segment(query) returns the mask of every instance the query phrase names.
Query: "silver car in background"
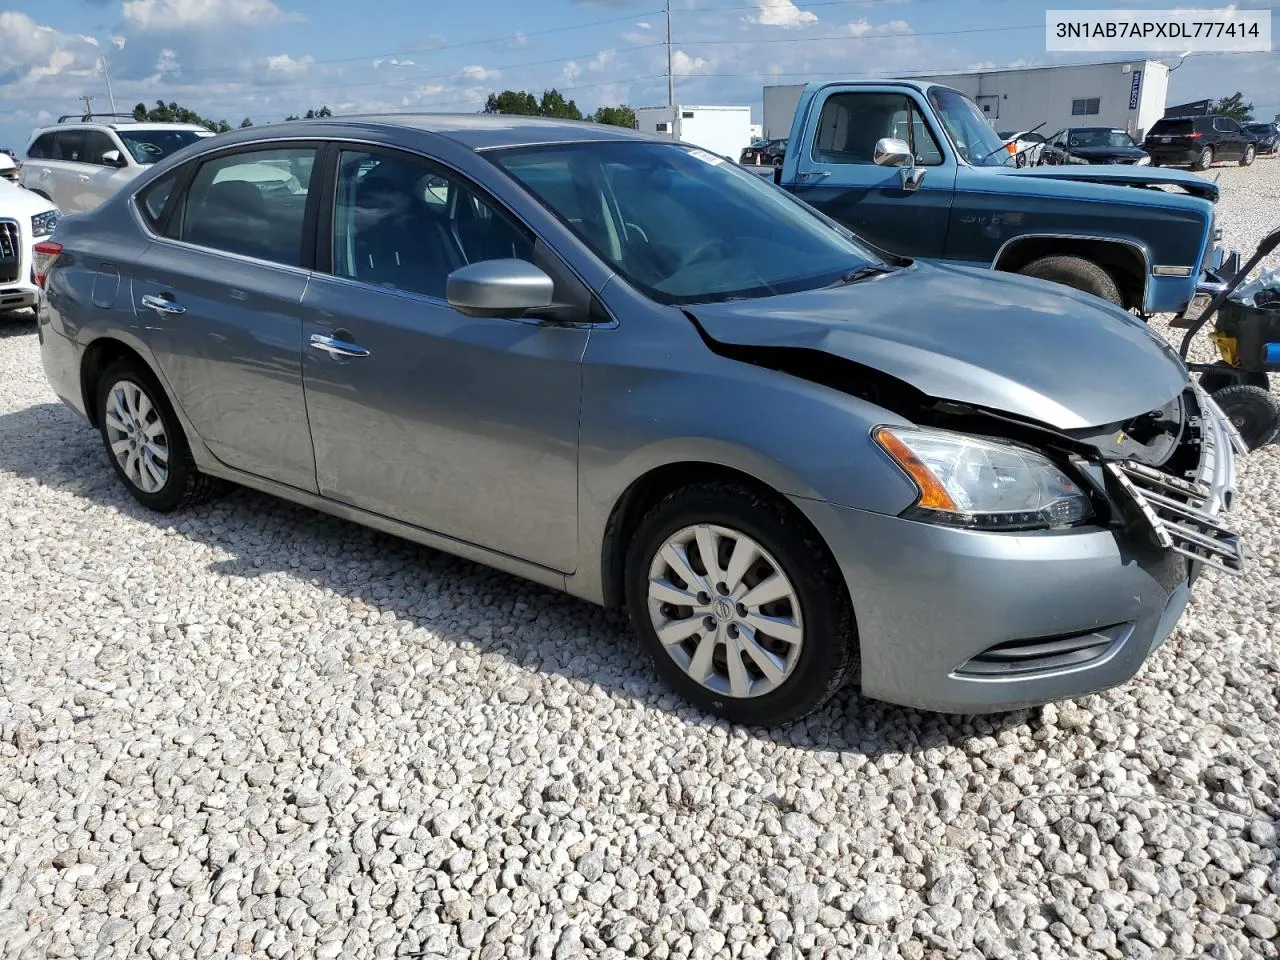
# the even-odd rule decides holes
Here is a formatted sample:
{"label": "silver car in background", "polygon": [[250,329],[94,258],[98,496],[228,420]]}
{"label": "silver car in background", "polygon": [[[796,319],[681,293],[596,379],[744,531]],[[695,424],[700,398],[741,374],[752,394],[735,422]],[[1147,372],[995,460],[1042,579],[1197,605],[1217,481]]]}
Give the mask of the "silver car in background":
{"label": "silver car in background", "polygon": [[809,713],[855,676],[868,696],[944,711],[988,711],[1085,694],[1128,680],[1175,626],[1201,567],[1241,568],[1239,539],[1220,522],[1234,489],[1233,431],[1169,349],[1137,319],[1090,296],[1015,275],[881,259],[846,231],[779,189],[707,152],[613,127],[501,116],[394,117],[286,124],[229,134],[161,163],[92,214],[65,220],[38,252],[45,295],[39,326],[45,370],[60,397],[99,430],[113,469],[141,504],[167,512],[235,481],[630,612],[639,645],[673,686],[703,709],[744,724],[780,724]]}

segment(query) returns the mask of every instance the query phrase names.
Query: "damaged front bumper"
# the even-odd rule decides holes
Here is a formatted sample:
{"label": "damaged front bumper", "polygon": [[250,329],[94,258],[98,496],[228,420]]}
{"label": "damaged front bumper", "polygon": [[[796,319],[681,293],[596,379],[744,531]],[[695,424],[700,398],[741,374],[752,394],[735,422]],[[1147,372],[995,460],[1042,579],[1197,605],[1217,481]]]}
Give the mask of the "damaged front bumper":
{"label": "damaged front bumper", "polygon": [[1012,533],[956,529],[799,498],[792,498],[830,545],[849,589],[859,636],[863,693],[869,697],[926,709],[962,713],[1000,711],[1097,692],[1127,682],[1172,632],[1189,600],[1191,583],[1204,565],[1239,573],[1245,559],[1239,536],[1220,522],[1235,496],[1235,456],[1243,447],[1230,423],[1199,387],[1193,387],[1196,403],[1186,423],[1199,454],[1191,477],[1173,477],[1130,459],[1095,461],[1092,478],[1115,507],[1111,525]]}
{"label": "damaged front bumper", "polygon": [[1239,272],[1241,267],[1241,257],[1237,251],[1228,252],[1215,245],[1202,269],[1201,278],[1190,301],[1184,310],[1175,316],[1170,325],[1176,328],[1187,328],[1199,318],[1214,298],[1229,287],[1230,283]]}

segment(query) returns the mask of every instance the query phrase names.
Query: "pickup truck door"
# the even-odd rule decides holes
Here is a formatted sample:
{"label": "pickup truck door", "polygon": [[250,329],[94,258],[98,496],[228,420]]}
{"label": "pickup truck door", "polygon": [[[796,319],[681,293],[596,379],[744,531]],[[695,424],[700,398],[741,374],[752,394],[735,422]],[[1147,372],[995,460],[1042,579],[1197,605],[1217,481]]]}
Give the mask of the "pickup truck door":
{"label": "pickup truck door", "polygon": [[[854,88],[833,87],[815,99],[808,112],[802,137],[792,142],[797,154],[794,182],[788,185],[795,195],[841,223],[878,248],[907,257],[940,257],[944,250],[957,169],[942,136],[912,92],[901,89],[861,86]],[[876,165],[873,158],[875,144],[884,136],[906,140],[915,151],[917,171],[925,174],[914,190],[904,186],[903,168]]]}

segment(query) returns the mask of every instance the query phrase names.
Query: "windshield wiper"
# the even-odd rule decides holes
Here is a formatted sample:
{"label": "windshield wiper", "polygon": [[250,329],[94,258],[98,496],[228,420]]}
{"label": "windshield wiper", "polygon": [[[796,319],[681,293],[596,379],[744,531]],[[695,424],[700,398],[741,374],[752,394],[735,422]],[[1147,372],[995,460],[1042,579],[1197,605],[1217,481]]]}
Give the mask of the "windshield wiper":
{"label": "windshield wiper", "polygon": [[[1011,140],[1017,140],[1037,131],[1047,124],[1047,120],[1030,129],[1016,134]],[[991,151],[980,160],[979,163],[983,162],[1001,150],[1007,150],[1007,143],[1002,142],[1001,145]],[[1033,148],[1028,148],[1028,151]]]}
{"label": "windshield wiper", "polygon": [[843,275],[832,286],[844,285],[858,282],[871,277],[895,272],[899,268],[883,264],[872,264],[859,267]]}

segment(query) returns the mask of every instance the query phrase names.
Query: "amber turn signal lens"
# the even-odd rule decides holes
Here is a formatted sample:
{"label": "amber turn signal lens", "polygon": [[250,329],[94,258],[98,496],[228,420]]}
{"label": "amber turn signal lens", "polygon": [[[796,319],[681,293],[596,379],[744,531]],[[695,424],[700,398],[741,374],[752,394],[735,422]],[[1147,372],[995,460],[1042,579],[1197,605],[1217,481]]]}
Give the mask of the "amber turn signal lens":
{"label": "amber turn signal lens", "polygon": [[941,483],[921,460],[899,439],[886,429],[876,430],[874,437],[876,441],[905,472],[914,480],[922,494],[916,506],[941,510],[956,511],[958,507]]}

